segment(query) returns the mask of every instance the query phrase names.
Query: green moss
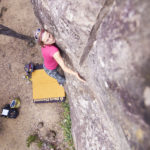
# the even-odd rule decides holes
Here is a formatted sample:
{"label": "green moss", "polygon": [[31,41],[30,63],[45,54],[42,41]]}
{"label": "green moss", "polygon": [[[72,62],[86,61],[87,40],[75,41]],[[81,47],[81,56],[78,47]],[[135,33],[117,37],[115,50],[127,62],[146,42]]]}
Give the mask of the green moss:
{"label": "green moss", "polygon": [[43,143],[43,142],[39,140],[37,143],[37,145],[40,149],[42,147]]}
{"label": "green moss", "polygon": [[65,139],[64,139],[72,149],[74,149],[74,145],[71,131],[71,124],[70,111],[70,107],[68,102],[64,102],[63,104],[62,102],[62,105],[64,109],[64,118],[61,124],[61,126],[64,131],[64,133]]}
{"label": "green moss", "polygon": [[50,144],[49,147],[50,148],[56,149],[55,148],[55,146]]}
{"label": "green moss", "polygon": [[33,134],[28,137],[26,143],[27,141],[27,147],[30,147],[31,143],[36,142],[38,147],[41,148],[43,143],[39,138],[37,134]]}
{"label": "green moss", "polygon": [[34,135],[30,135],[27,139],[26,144],[27,142],[27,147],[30,147],[31,143],[35,142],[38,138],[38,135],[36,134],[32,134]]}

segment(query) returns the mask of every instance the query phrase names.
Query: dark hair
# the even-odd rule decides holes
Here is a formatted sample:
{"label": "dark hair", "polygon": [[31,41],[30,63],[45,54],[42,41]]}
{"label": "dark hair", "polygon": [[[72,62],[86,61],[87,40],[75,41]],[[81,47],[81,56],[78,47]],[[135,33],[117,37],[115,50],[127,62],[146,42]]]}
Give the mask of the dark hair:
{"label": "dark hair", "polygon": [[44,42],[40,40],[38,42],[40,46],[44,47]]}
{"label": "dark hair", "polygon": [[42,29],[41,30],[39,37],[38,42],[40,46],[44,47],[44,42],[42,40],[42,34],[46,31],[48,30]]}

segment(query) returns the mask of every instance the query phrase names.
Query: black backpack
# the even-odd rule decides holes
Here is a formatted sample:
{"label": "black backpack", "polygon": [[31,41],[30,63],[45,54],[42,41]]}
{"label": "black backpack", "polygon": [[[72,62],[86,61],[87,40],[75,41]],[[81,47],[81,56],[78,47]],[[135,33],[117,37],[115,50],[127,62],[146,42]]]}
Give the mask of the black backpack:
{"label": "black backpack", "polygon": [[18,110],[15,108],[11,108],[9,104],[7,104],[2,108],[2,112],[4,112],[4,111],[9,113],[2,113],[1,116],[11,118],[16,118],[19,114]]}

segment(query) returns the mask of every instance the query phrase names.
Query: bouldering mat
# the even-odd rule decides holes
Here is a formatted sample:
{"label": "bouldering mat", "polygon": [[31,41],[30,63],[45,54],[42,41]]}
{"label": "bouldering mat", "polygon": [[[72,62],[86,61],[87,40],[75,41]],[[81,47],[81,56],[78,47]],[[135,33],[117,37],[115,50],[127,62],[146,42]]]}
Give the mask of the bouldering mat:
{"label": "bouldering mat", "polygon": [[47,73],[43,70],[45,69],[39,69],[32,72],[32,76],[31,81],[32,81],[33,97],[33,102],[36,103],[40,103],[57,102],[63,102],[65,99],[65,92],[63,86],[60,86],[56,79],[53,78],[46,74]]}

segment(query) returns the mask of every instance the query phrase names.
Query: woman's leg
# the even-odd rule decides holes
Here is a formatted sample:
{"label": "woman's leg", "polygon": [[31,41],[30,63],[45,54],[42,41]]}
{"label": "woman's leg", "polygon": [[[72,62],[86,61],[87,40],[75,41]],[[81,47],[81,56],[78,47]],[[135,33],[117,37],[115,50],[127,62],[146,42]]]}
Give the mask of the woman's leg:
{"label": "woman's leg", "polygon": [[50,69],[45,68],[44,64],[43,67],[46,73],[50,76],[56,79],[57,80],[59,84],[64,85],[65,81],[65,77],[59,74],[57,70],[57,68],[53,70],[48,70]]}

